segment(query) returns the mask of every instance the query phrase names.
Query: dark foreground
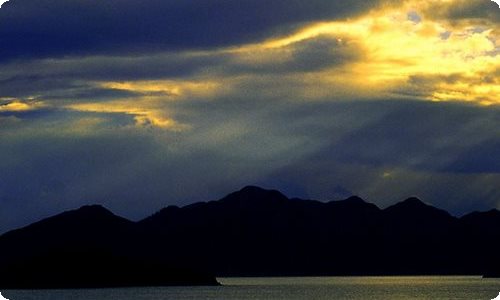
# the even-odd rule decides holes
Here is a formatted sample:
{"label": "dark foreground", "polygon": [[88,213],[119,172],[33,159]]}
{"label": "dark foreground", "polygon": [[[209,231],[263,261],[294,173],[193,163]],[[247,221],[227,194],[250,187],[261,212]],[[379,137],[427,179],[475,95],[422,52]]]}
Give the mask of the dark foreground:
{"label": "dark foreground", "polygon": [[38,257],[19,263],[7,264],[2,270],[0,277],[0,289],[67,289],[125,287],[198,286],[203,285],[210,286],[219,284],[215,277],[190,270],[176,267],[160,262],[148,260],[139,260],[122,257],[115,257],[108,254],[98,254],[81,253],[77,256],[69,256],[65,253],[55,253],[49,256]]}
{"label": "dark foreground", "polygon": [[440,209],[430,206],[415,198],[411,198],[383,210],[357,197],[325,203],[311,200],[290,199],[277,191],[266,190],[256,187],[247,187],[220,200],[180,207],[168,207],[139,222],[133,222],[115,215],[101,206],[87,206],[46,219],[24,228],[6,233],[0,237],[0,288],[58,288],[199,285],[216,285],[215,276],[304,276],[413,275],[483,275],[494,278],[500,275],[500,211],[477,212],[458,218]]}

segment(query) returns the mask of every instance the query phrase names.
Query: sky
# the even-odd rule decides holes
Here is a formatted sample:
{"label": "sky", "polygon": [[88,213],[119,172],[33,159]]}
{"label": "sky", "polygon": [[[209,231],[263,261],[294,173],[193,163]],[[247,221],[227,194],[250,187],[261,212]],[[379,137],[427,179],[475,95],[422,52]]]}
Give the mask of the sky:
{"label": "sky", "polygon": [[10,0],[0,7],[0,233],[80,205],[97,203],[136,221],[168,205],[179,205],[217,199],[248,184],[277,189],[289,196],[328,201],[358,195],[382,208],[412,196],[457,215],[500,207],[500,7],[490,0],[265,0],[106,0]]}

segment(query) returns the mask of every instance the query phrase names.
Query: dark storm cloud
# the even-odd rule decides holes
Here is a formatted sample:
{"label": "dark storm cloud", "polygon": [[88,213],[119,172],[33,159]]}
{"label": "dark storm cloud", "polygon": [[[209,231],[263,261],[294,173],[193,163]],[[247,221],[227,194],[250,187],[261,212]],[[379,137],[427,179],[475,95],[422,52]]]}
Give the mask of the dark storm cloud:
{"label": "dark storm cloud", "polygon": [[54,86],[65,88],[78,87],[77,80],[82,84],[82,80],[106,80],[110,81],[163,79],[168,78],[187,78],[207,70],[224,75],[237,75],[247,73],[271,73],[302,72],[315,71],[350,62],[361,57],[361,51],[352,45],[347,45],[330,36],[320,36],[291,44],[285,47],[259,50],[258,54],[268,61],[250,62],[245,64],[240,58],[255,54],[251,52],[244,54],[225,52],[200,53],[180,52],[167,52],[155,55],[135,56],[104,56],[18,62],[4,65],[0,74],[0,85],[2,92],[7,94],[11,91],[24,90],[28,92],[44,88],[50,89]]}
{"label": "dark storm cloud", "polygon": [[186,0],[115,0],[109,1],[87,0],[42,0],[38,1],[26,0],[10,0],[0,11],[0,44],[10,46],[0,48],[0,59],[4,60],[16,58],[45,57],[93,54],[128,54],[185,48],[207,48],[227,46],[256,41],[294,28],[300,23],[351,16],[374,7],[381,1],[335,1],[315,0],[306,2],[297,0],[275,0],[269,1],[259,0],[225,1],[209,0],[204,1]]}
{"label": "dark storm cloud", "polygon": [[446,171],[456,173],[500,173],[500,161],[498,158],[500,151],[500,139],[497,137],[485,141],[469,149],[464,153],[459,155],[453,163],[443,169]]}
{"label": "dark storm cloud", "polygon": [[[94,101],[105,100],[122,99],[136,97],[144,95],[144,93],[128,91],[129,90],[112,89],[89,87],[82,87],[81,89],[69,90],[60,91],[59,93],[54,92],[44,95],[42,99],[47,98],[51,100],[59,100],[78,99],[81,101],[91,100]],[[158,95],[166,95],[162,93],[158,93]]]}
{"label": "dark storm cloud", "polygon": [[52,90],[64,90],[78,88],[82,86],[77,84],[76,84],[65,79],[45,77],[35,74],[36,75],[31,74],[17,75],[9,76],[6,70],[3,70],[2,74],[5,78],[0,81],[0,88],[2,92],[1,97],[17,97],[21,98],[30,96],[41,91]]}
{"label": "dark storm cloud", "polygon": [[73,58],[18,61],[4,64],[0,76],[0,85],[2,91],[19,90],[33,90],[45,87],[49,90],[53,87],[77,87],[86,81],[96,81],[101,80],[108,81],[135,80],[139,79],[143,80],[165,78],[179,78],[191,76],[207,68],[214,68],[219,65],[225,64],[231,57],[227,54],[212,53],[208,54],[198,54],[178,52],[167,52],[162,54],[152,55],[126,56],[94,56]]}
{"label": "dark storm cloud", "polygon": [[[244,100],[245,106],[233,99],[222,100],[217,103],[208,102],[180,103],[176,110],[188,117],[183,122],[198,124],[201,131],[197,135],[205,137],[207,141],[216,140],[217,132],[213,133],[211,123],[225,124],[227,128],[241,128],[242,132],[237,134],[240,140],[237,148],[230,150],[234,153],[244,153],[253,149],[259,149],[262,144],[271,145],[267,150],[286,148],[293,144],[298,145],[295,151],[300,152],[290,164],[312,165],[341,164],[347,166],[362,166],[380,170],[393,168],[427,173],[488,174],[500,174],[495,153],[497,149],[500,133],[500,110],[495,107],[482,107],[461,103],[432,103],[421,101],[398,100],[388,101],[317,102],[311,103],[282,101],[270,103],[264,100]],[[193,120],[189,116],[197,115],[188,111],[202,111],[209,117]],[[344,172],[333,168],[329,171],[341,176]],[[267,131],[267,136],[261,138],[257,132]]]}
{"label": "dark storm cloud", "polygon": [[139,96],[142,93],[115,89],[109,89],[96,87],[86,82],[72,80],[63,76],[58,77],[45,77],[37,75],[28,75],[26,76],[17,76],[0,81],[0,89],[2,92],[2,97],[6,98],[10,97],[22,99],[27,98],[39,100],[43,100],[50,99],[53,103],[57,100],[66,100],[79,99],[80,101],[93,100],[124,98]]}
{"label": "dark storm cloud", "polygon": [[[499,125],[500,121],[498,108],[480,108],[464,104],[439,104],[423,102],[407,102],[393,101],[367,104],[381,116],[358,129],[354,129],[333,143],[322,152],[318,153],[319,157],[330,157],[342,163],[388,167],[400,167],[431,172],[450,171],[448,166],[462,163],[473,164],[471,160],[476,159],[480,161],[492,161],[492,157],[482,157],[486,153],[491,153],[500,135]],[[463,167],[462,171],[500,173],[499,164],[475,164],[473,168]],[[464,154],[469,158],[464,162]]]}
{"label": "dark storm cloud", "polygon": [[[22,111],[0,111],[0,118],[2,118],[5,126],[0,126],[0,134],[3,140],[0,146],[7,146],[14,141],[20,141],[23,139],[30,139],[39,134],[42,136],[49,135],[50,131],[54,132],[56,136],[68,136],[73,131],[80,130],[78,121],[89,119],[105,121],[107,122],[106,128],[112,128],[130,126],[134,124],[133,116],[119,113],[95,113],[81,112],[49,107],[50,108],[44,108]],[[33,151],[33,148],[29,147],[23,151]],[[102,128],[98,126],[93,129]],[[16,139],[12,138],[19,135]]]}
{"label": "dark storm cloud", "polygon": [[[54,110],[50,109],[35,109],[37,110],[19,111],[0,111],[0,116],[5,117],[14,117],[18,120],[25,119],[36,119],[48,117],[50,118],[55,117]],[[0,132],[4,130],[9,129],[10,128],[2,128],[1,127]]]}
{"label": "dark storm cloud", "polygon": [[[100,101],[145,96],[147,95],[136,92],[99,87],[97,83],[111,81],[155,80],[167,79],[180,80],[189,80],[208,73],[213,77],[232,77],[249,75],[261,78],[268,77],[267,81],[276,81],[278,76],[321,71],[348,64],[360,59],[363,55],[361,50],[350,44],[327,35],[312,38],[281,47],[240,52],[210,52],[204,53],[182,52],[168,52],[156,55],[134,56],[106,56],[39,60],[9,63],[4,65],[0,74],[0,89],[2,97],[10,97],[22,99],[35,98],[53,105],[64,102]],[[272,83],[272,88],[278,91],[278,85],[288,85],[289,81]],[[244,59],[253,55],[257,61],[248,61]],[[253,85],[250,79],[245,85]],[[158,94],[152,95],[148,96],[162,96]],[[296,81],[295,85],[302,84]]]}

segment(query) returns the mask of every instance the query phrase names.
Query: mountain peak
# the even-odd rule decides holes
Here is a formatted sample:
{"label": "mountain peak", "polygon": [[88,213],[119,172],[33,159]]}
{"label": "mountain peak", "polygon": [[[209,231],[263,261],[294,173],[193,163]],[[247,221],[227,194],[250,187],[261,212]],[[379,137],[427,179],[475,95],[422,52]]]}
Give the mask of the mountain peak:
{"label": "mountain peak", "polygon": [[413,218],[417,217],[422,218],[434,217],[447,218],[445,219],[454,218],[446,211],[427,204],[422,201],[416,197],[411,197],[390,207],[388,207],[384,210],[386,213],[398,218]]}
{"label": "mountain peak", "polygon": [[249,185],[248,185],[239,190],[239,192],[244,193],[261,193],[269,191],[265,189],[257,186]]}
{"label": "mountain peak", "polygon": [[86,205],[82,206],[74,211],[74,212],[91,213],[112,213],[112,212],[103,206],[98,204],[93,204],[95,205]]}
{"label": "mountain peak", "polygon": [[348,198],[344,200],[351,203],[366,203],[366,201],[360,197],[355,195],[352,196],[348,197]]}
{"label": "mountain peak", "polygon": [[85,205],[77,209],[64,212],[32,224],[27,227],[53,226],[60,227],[66,227],[60,229],[79,228],[84,228],[90,226],[94,226],[109,225],[116,222],[120,224],[128,224],[132,222],[122,217],[116,215],[102,205]]}
{"label": "mountain peak", "polygon": [[67,211],[59,215],[60,216],[66,216],[70,215],[73,216],[77,216],[87,218],[102,218],[117,217],[115,214],[103,206],[101,205],[93,204],[95,205],[85,205],[77,209],[73,210]]}
{"label": "mountain peak", "polygon": [[430,206],[428,205],[418,198],[416,197],[410,197],[399,203],[401,204],[413,206],[418,206],[423,207]]}
{"label": "mountain peak", "polygon": [[390,212],[402,213],[403,212],[409,212],[413,213],[417,211],[438,210],[438,209],[425,203],[418,198],[416,197],[411,197],[404,200],[386,208],[385,211]]}
{"label": "mountain peak", "polygon": [[276,190],[270,190],[266,189],[256,186],[246,186],[239,191],[229,194],[220,201],[232,201],[236,200],[245,202],[252,201],[252,202],[259,201],[277,200],[280,201],[284,200],[288,200],[288,198],[280,192]]}

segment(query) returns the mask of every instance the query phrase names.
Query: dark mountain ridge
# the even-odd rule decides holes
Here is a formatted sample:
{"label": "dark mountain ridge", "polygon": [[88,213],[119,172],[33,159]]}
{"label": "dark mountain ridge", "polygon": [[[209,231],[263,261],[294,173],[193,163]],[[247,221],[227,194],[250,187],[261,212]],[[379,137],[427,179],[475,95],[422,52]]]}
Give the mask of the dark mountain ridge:
{"label": "dark mountain ridge", "polygon": [[115,215],[103,207],[96,204],[65,212],[32,224],[26,227],[8,232],[0,237],[0,289],[90,288],[142,286],[191,285],[217,285],[215,277],[196,271],[160,257],[149,257],[141,244],[140,232],[136,223]]}
{"label": "dark mountain ridge", "polygon": [[[0,275],[0,287],[18,286],[33,287],[36,278],[48,278],[47,282],[35,287],[57,286],[60,281],[63,287],[193,284],[215,284],[215,279],[199,274],[214,274],[218,276],[326,275],[387,275],[474,274],[497,275],[500,268],[496,254],[500,241],[500,212],[496,210],[485,212],[475,212],[457,219],[445,211],[426,204],[416,198],[411,198],[384,209],[354,196],[342,201],[321,202],[312,200],[290,199],[278,191],[248,186],[217,201],[202,202],[182,207],[170,206],[138,222],[132,222],[113,214],[101,206],[87,206],[52,217],[0,236],[0,267],[17,274],[17,279],[8,281],[6,275]],[[89,276],[76,276],[67,283],[57,273],[71,274],[75,272],[63,266],[73,266]],[[93,281],[87,280],[97,269],[102,276]]]}

